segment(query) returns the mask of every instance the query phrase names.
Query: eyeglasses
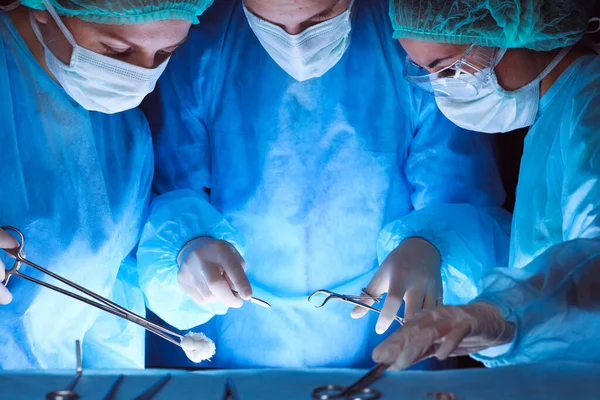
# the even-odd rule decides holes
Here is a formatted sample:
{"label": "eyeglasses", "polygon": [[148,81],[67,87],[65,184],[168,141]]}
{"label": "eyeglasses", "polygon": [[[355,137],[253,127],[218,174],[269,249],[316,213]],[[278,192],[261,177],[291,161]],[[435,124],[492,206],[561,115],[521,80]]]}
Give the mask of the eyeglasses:
{"label": "eyeglasses", "polygon": [[498,62],[499,49],[472,45],[467,50],[460,59],[439,71],[432,73],[417,64],[407,56],[405,60],[403,74],[406,80],[420,89],[434,96],[440,97],[471,98],[476,97],[481,88],[488,80]]}

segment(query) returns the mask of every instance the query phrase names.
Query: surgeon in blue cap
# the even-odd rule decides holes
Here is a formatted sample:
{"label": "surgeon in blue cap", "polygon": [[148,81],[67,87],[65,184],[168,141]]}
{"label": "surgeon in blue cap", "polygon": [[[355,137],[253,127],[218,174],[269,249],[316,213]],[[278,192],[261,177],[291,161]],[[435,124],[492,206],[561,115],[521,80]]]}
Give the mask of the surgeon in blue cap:
{"label": "surgeon in blue cap", "polygon": [[[391,325],[404,301],[406,319],[441,302],[463,304],[477,295],[477,283],[467,278],[481,276],[487,267],[505,263],[508,245],[506,216],[500,209],[504,196],[496,165],[494,137],[460,130],[439,112],[434,99],[411,87],[402,77],[405,52],[389,38],[392,32],[386,0],[299,1],[279,0],[218,1],[203,17],[199,29],[193,30],[159,83],[158,93],[147,106],[156,145],[155,197],[137,254],[140,281],[150,309],[172,326],[185,331],[197,326],[216,342],[217,354],[206,366],[230,368],[253,367],[366,367],[371,365],[371,352]],[[358,295],[365,286],[372,296],[388,293],[380,317],[332,301],[318,311],[306,298],[318,288]],[[151,365],[189,365],[170,350],[151,345]],[[271,302],[273,308],[269,310],[244,302],[252,295]]]}

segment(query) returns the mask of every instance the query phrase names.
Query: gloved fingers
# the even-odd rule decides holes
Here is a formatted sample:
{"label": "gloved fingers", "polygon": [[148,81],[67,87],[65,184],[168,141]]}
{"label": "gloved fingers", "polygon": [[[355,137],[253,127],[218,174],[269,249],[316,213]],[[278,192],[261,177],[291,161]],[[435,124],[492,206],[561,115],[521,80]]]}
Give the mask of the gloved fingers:
{"label": "gloved fingers", "polygon": [[467,321],[463,321],[456,326],[446,335],[440,339],[439,344],[435,353],[436,357],[440,360],[444,360],[448,358],[455,350],[466,336],[470,333],[471,329],[471,324]]}
{"label": "gloved fingers", "polygon": [[404,369],[423,358],[432,355],[435,351],[433,345],[436,332],[431,329],[434,320],[430,312],[422,312],[416,316],[413,320],[408,322],[394,333],[377,347],[373,352],[373,360],[378,363],[384,363],[394,365],[394,369]]}
{"label": "gloved fingers", "polygon": [[205,304],[213,303],[219,301],[209,288],[202,278],[198,279],[194,278],[194,288],[197,293],[203,298]]}
{"label": "gloved fingers", "polygon": [[414,318],[415,314],[422,310],[424,302],[426,298],[424,292],[420,289],[409,289],[406,293],[404,297],[405,306],[404,313],[404,318],[407,322]]}
{"label": "gloved fingers", "polygon": [[[372,279],[369,284],[365,289],[368,294],[376,298],[380,297],[387,289],[387,282],[385,271],[380,267]],[[351,317],[355,319],[361,318],[369,312],[367,308],[355,306],[351,313]],[[361,302],[371,307],[376,301],[368,299],[370,300],[362,300]]]}
{"label": "gloved fingers", "polygon": [[0,284],[0,305],[5,305],[9,304],[12,300],[12,295],[8,289],[2,284]]}
{"label": "gloved fingers", "polygon": [[434,290],[429,290],[425,296],[424,300],[423,301],[423,310],[427,310],[435,308],[437,304],[437,297]]}
{"label": "gloved fingers", "polygon": [[405,344],[407,333],[405,327],[400,328],[374,349],[372,356],[373,361],[377,363],[383,363],[391,365],[396,361],[402,351]]}
{"label": "gloved fingers", "polygon": [[[389,328],[397,315],[402,304],[405,293],[404,282],[392,279],[388,289],[386,298],[376,325],[376,331],[379,335],[385,333]],[[421,302],[422,304],[422,297]]]}
{"label": "gloved fingers", "polygon": [[233,294],[232,289],[224,277],[220,266],[213,263],[205,263],[201,271],[204,279],[209,289],[216,298],[230,308],[240,308],[243,304],[243,300],[237,297]]}
{"label": "gloved fingers", "polygon": [[198,304],[203,305],[207,303],[196,286],[196,282],[193,276],[186,272],[181,268],[178,273],[178,281],[181,288],[184,292]]}
{"label": "gloved fingers", "polygon": [[15,237],[13,236],[9,233],[1,229],[0,230],[0,249],[13,249],[19,246],[19,244]]}
{"label": "gloved fingers", "polygon": [[234,247],[232,248],[232,252],[226,255],[223,255],[222,264],[223,269],[231,288],[235,290],[239,293],[243,300],[250,300],[252,293],[252,288],[245,272],[245,262]]}
{"label": "gloved fingers", "polygon": [[421,361],[432,356],[435,352],[435,348],[432,343],[427,334],[422,335],[419,339],[420,332],[416,332],[416,334],[413,334],[408,343],[402,349],[393,363],[391,370],[404,370]]}
{"label": "gloved fingers", "polygon": [[[0,305],[4,305],[9,304],[12,300],[12,295],[8,289],[1,283],[0,284]],[[5,267],[4,263],[0,260],[0,282],[5,280],[4,279],[6,278]]]}

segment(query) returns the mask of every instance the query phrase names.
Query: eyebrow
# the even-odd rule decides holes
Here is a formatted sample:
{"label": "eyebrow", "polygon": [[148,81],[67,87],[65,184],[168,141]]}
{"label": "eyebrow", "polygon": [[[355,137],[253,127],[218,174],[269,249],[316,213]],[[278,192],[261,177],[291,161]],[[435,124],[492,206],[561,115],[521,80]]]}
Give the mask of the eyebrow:
{"label": "eyebrow", "polygon": [[312,21],[324,15],[327,15],[331,13],[334,9],[342,0],[338,0],[337,2],[327,9],[319,12],[308,19],[307,21]]}
{"label": "eyebrow", "polygon": [[338,3],[335,4],[327,9],[319,12],[308,19],[310,21],[317,19],[318,19],[323,16],[326,15],[330,14]]}
{"label": "eyebrow", "polygon": [[448,57],[444,57],[436,59],[429,64],[428,63],[427,68],[432,69],[438,66],[440,63],[453,57],[454,56],[446,56]]}

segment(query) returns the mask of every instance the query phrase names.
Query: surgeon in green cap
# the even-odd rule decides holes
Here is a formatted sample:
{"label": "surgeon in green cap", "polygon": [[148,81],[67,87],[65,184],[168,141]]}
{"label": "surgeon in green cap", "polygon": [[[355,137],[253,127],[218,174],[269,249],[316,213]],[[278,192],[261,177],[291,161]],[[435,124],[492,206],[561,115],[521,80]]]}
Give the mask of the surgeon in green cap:
{"label": "surgeon in green cap", "polygon": [[593,0],[501,0],[497,1],[391,0],[390,14],[397,38],[408,53],[404,76],[417,87],[434,95],[439,108],[455,124],[471,130],[493,133],[528,127],[521,167],[512,227],[509,266],[493,270],[481,283],[479,295],[471,304],[457,307],[441,306],[418,315],[376,349],[373,359],[403,369],[424,358],[469,354],[489,367],[556,359],[599,362],[600,306],[600,56],[580,44],[592,15]]}
{"label": "surgeon in green cap", "polygon": [[[48,269],[140,314],[145,312],[143,296],[139,288],[134,260],[127,257],[137,244],[147,207],[154,166],[151,136],[146,119],[137,106],[154,87],[175,49],[186,39],[191,27],[213,0],[156,1],[152,0],[22,0],[21,4],[3,2],[0,14],[0,225],[18,227],[27,237],[26,255]],[[83,365],[88,368],[144,368],[144,333],[126,321],[14,276],[6,286],[0,283],[0,369],[72,368],[74,361],[74,342],[80,339],[83,347]],[[15,238],[0,228],[0,248],[15,247]],[[0,280],[4,280],[6,270],[14,262],[0,250]],[[24,271],[39,279],[45,279],[34,271]]]}

